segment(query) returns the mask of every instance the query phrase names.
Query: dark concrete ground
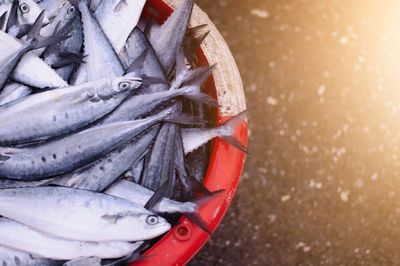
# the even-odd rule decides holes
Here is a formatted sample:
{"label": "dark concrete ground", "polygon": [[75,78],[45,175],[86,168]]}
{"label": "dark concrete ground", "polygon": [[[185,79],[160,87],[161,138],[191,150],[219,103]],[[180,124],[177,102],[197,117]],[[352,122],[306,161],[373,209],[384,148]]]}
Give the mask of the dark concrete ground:
{"label": "dark concrete ground", "polygon": [[400,177],[400,81],[400,2],[396,0],[377,1],[299,0],[197,0],[198,4],[208,13],[229,43],[242,74],[250,113],[250,153],[240,187],[232,205],[222,224],[210,241],[189,265],[400,265]]}

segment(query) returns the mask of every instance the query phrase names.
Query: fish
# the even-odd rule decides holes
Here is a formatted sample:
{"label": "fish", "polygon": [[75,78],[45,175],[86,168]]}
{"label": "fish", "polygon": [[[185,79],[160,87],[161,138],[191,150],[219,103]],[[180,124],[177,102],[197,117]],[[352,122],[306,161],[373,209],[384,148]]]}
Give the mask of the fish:
{"label": "fish", "polygon": [[0,191],[0,214],[4,216],[24,224],[38,231],[57,237],[79,241],[93,241],[97,242],[112,241],[130,242],[151,239],[163,234],[172,227],[165,219],[132,202],[105,194],[71,188],[59,187],[37,187],[32,188],[4,189]]}
{"label": "fish", "polygon": [[[63,87],[68,85],[57,73],[42,60],[34,54],[32,52],[28,52],[23,56],[12,75],[12,78],[16,81],[32,87],[41,88],[41,89],[48,88],[56,88]],[[0,30],[0,61],[2,61],[6,58],[20,50],[23,46],[20,41]]]}
{"label": "fish", "polygon": [[16,249],[8,248],[9,247],[0,246],[0,265],[15,266],[19,265],[24,266],[58,266],[59,264],[57,261],[45,258],[37,258],[28,253],[20,251]]}
{"label": "fish", "polygon": [[[17,2],[19,2],[18,9],[18,19],[20,24],[33,24],[43,10],[34,0],[21,0]],[[0,14],[3,14],[5,12],[9,12],[11,8],[13,1],[14,0],[3,0],[0,4]],[[47,16],[44,16],[43,20],[44,24],[48,24],[49,20]]]}
{"label": "fish", "polygon": [[[151,152],[149,163],[145,166],[140,184],[154,191],[164,190],[164,193],[156,193],[168,197],[172,197],[174,188],[176,183],[175,166],[175,148],[180,143],[175,142],[180,140],[177,135],[180,134],[180,130],[179,125],[165,123],[161,128]],[[176,77],[171,86],[171,90],[175,90],[188,82],[192,81],[189,86],[193,86],[198,89],[208,77],[214,67],[214,66],[206,68],[199,68],[195,70],[191,70],[187,69],[183,53],[183,49],[176,55]],[[174,104],[174,108],[178,111],[182,110],[182,103],[178,101]],[[149,205],[155,204],[153,203],[158,201],[153,198]]]}
{"label": "fish", "polygon": [[109,0],[107,1],[101,1],[99,5],[98,5],[94,14],[102,29],[112,45],[114,49],[117,53],[121,52],[130,34],[137,24],[141,15],[146,0],[137,0],[133,1],[125,0]]}
{"label": "fish", "polygon": [[2,106],[11,102],[13,102],[31,94],[33,92],[33,88],[30,87],[19,83],[13,82],[8,84],[7,84],[1,92],[0,95],[0,106]]}
{"label": "fish", "polygon": [[17,67],[20,62],[23,64],[22,59],[29,51],[42,47],[44,47],[52,43],[61,41],[67,37],[65,36],[54,36],[42,39],[39,35],[40,30],[42,26],[44,13],[42,12],[32,27],[25,42],[16,50],[12,52],[7,55],[0,58],[0,90],[4,87],[8,80],[11,75]]}
{"label": "fish", "polygon": [[53,178],[48,178],[50,179],[46,179],[37,181],[33,181],[27,182],[19,181],[4,179],[0,179],[0,189],[15,188],[31,187],[35,187],[45,185],[49,183],[49,182],[53,180]]}
{"label": "fish", "polygon": [[[123,49],[118,55],[126,70],[145,52],[146,56],[141,70],[141,74],[147,76],[158,78],[162,80],[166,80],[163,70],[159,62],[156,54],[149,41],[146,37],[144,33],[136,26],[130,35]],[[169,89],[169,84],[160,82],[161,83],[154,84],[147,86],[141,90],[141,94],[151,93],[165,91]]]}
{"label": "fish", "polygon": [[103,124],[140,118],[143,117],[156,109],[164,105],[173,99],[179,97],[183,97],[212,106],[217,106],[218,104],[216,100],[210,96],[201,92],[201,86],[202,80],[206,79],[210,74],[212,70],[208,71],[202,72],[199,77],[188,83],[185,87],[178,89],[171,88],[170,90],[166,91],[144,94],[138,94],[130,97],[120,105],[112,112],[103,119],[100,123]]}
{"label": "fish", "polygon": [[[27,143],[35,141],[42,140],[68,133],[83,127],[99,119],[116,108],[124,99],[141,85],[141,78],[137,78],[134,74],[130,73],[122,77],[111,80],[105,79],[70,87],[50,90],[42,93],[28,96],[15,103],[0,110],[0,122],[2,126],[0,129],[0,143],[5,145]],[[22,117],[25,122],[23,123],[14,117]]]}
{"label": "fish", "polygon": [[[161,186],[170,182],[174,182],[175,174],[174,162],[175,148],[175,144],[177,129],[174,124],[166,123],[161,128],[153,146],[149,160],[149,163],[145,165],[142,181],[139,183],[143,186],[154,191],[158,190]],[[175,109],[179,111],[179,105],[174,105]],[[172,195],[162,194],[167,197]],[[168,185],[169,188],[173,187],[172,185]]]}
{"label": "fish", "polygon": [[[119,180],[112,185],[105,192],[106,194],[125,199],[140,205],[143,206],[147,203],[154,194],[154,191],[153,191],[133,182],[123,180]],[[162,198],[159,203],[153,206],[152,210],[159,213],[196,213],[199,207],[196,203],[192,202],[180,202],[176,201],[166,198]]]}
{"label": "fish", "polygon": [[68,135],[35,145],[27,147],[15,148],[0,148],[0,175],[4,178],[22,181],[32,181],[44,179],[48,177],[64,174],[73,171],[102,157],[102,155],[112,151],[119,146],[127,142],[152,126],[163,121],[168,121],[176,123],[202,123],[203,121],[198,119],[186,116],[177,112],[172,108],[168,108],[153,116],[138,120],[113,123],[89,128],[81,131],[75,134]]}
{"label": "fish", "polygon": [[88,242],[73,240],[69,240],[52,236],[35,230],[25,225],[10,219],[4,218],[0,218],[0,244],[7,247],[20,250],[39,257],[57,260],[68,260],[80,257],[96,256],[102,258],[120,258],[132,253],[137,248],[143,243],[141,242],[132,243],[119,241],[111,242]]}
{"label": "fish", "polygon": [[71,260],[63,264],[63,266],[102,266],[101,262],[101,258],[97,257],[86,257],[82,258],[78,258],[73,260]]}
{"label": "fish", "polygon": [[39,2],[37,3],[40,7],[41,8],[46,11],[46,14],[49,19],[53,18],[57,15],[59,8],[68,0],[41,0],[36,2]]}
{"label": "fish", "polygon": [[72,80],[72,84],[82,84],[80,83],[96,80],[102,78],[112,78],[124,75],[125,70],[117,55],[109,41],[91,12],[86,1],[78,1],[80,2],[74,6],[78,7],[81,14],[84,36],[84,53],[86,56],[85,63],[80,65]]}
{"label": "fish", "polygon": [[54,26],[53,33],[58,27],[61,34],[69,34],[70,37],[62,42],[49,46],[42,54],[44,61],[56,69],[57,74],[66,81],[69,82],[73,73],[79,64],[85,63],[84,56],[80,53],[83,45],[83,31],[82,22],[79,15],[79,11],[69,2],[65,2],[60,8],[57,15],[49,26]]}
{"label": "fish", "polygon": [[235,131],[238,125],[240,125],[247,117],[247,111],[243,111],[230,119],[226,121],[221,125],[217,127],[213,128],[185,128],[181,129],[183,141],[185,154],[188,154],[194,151],[214,138],[219,137],[242,152],[247,153],[247,147],[240,142],[235,135]]}
{"label": "fish", "polygon": [[126,176],[128,180],[136,183],[139,183],[141,178],[144,167],[145,160],[145,156],[144,155],[141,159],[131,165],[130,169],[126,172]]}
{"label": "fish", "polygon": [[119,147],[115,150],[106,155],[100,159],[82,168],[62,176],[57,177],[48,184],[52,185],[56,185],[83,189],[100,192],[107,188],[125,172],[129,169],[132,164],[138,161],[147,150],[157,135],[157,131],[150,129],[132,140],[132,141]]}
{"label": "fish", "polygon": [[151,34],[150,41],[159,59],[161,65],[166,75],[170,75],[173,69],[177,56],[178,50],[182,47],[184,38],[186,33],[193,8],[194,4],[194,0],[184,0],[173,12],[170,17],[166,20],[158,30]]}
{"label": "fish", "polygon": [[[20,23],[18,18],[19,2],[18,0],[14,0],[12,3],[9,13],[6,13],[5,20],[8,14],[7,25],[6,23],[5,31],[10,35],[17,38],[20,38],[28,33],[29,30],[32,25],[30,24],[22,24]],[[1,29],[5,26],[1,25],[0,27]]]}

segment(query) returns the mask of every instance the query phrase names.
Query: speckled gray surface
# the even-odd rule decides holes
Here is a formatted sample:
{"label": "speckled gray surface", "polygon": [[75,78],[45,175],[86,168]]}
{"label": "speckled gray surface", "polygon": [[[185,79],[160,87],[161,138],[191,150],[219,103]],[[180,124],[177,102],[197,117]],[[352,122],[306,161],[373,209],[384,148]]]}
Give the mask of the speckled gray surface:
{"label": "speckled gray surface", "polygon": [[400,210],[400,170],[399,145],[400,137],[400,1],[355,0],[349,1],[263,0],[197,0],[198,4],[207,12],[229,43],[242,74],[250,113],[250,153],[240,187],[232,205],[222,224],[209,242],[191,262],[191,266],[204,265],[400,265],[400,230],[399,226]]}

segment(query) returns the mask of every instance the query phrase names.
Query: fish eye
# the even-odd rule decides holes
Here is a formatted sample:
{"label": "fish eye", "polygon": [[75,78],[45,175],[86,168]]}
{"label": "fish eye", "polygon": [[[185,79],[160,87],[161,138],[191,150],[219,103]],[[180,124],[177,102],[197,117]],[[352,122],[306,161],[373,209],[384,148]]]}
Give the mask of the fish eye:
{"label": "fish eye", "polygon": [[146,223],[149,225],[154,225],[160,222],[159,221],[159,220],[157,216],[153,215],[149,215],[146,219]]}
{"label": "fish eye", "polygon": [[70,6],[67,11],[68,14],[74,14],[76,10],[77,9],[73,6]]}
{"label": "fish eye", "polygon": [[28,13],[30,11],[30,7],[25,3],[21,3],[21,5],[19,7],[22,13]]}
{"label": "fish eye", "polygon": [[119,83],[119,89],[122,91],[126,90],[130,87],[130,83],[128,82],[123,82]]}

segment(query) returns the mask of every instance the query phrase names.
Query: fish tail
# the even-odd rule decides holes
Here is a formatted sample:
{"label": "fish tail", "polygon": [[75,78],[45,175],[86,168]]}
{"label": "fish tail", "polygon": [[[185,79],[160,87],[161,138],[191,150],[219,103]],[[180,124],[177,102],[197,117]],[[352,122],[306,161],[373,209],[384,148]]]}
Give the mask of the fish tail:
{"label": "fish tail", "polygon": [[80,64],[85,63],[85,60],[86,56],[82,54],[70,52],[63,52],[61,53],[60,54],[60,59],[55,63],[51,65],[52,67],[56,69],[67,66],[73,64]]}
{"label": "fish tail", "polygon": [[201,196],[191,201],[193,203],[196,205],[196,211],[194,212],[189,212],[183,213],[188,219],[208,234],[212,233],[208,226],[202,217],[200,216],[199,211],[200,208],[205,205],[210,201],[225,191],[226,190],[217,190],[219,191],[212,192],[208,195]]}
{"label": "fish tail", "polygon": [[189,72],[191,73],[188,78],[189,81],[185,83],[185,88],[182,89],[183,93],[183,96],[194,101],[202,103],[214,107],[218,107],[218,103],[216,99],[202,92],[201,91],[201,86],[204,82],[210,75],[215,66],[215,65],[208,67],[202,67]]}
{"label": "fish tail", "polygon": [[60,42],[70,37],[71,36],[65,35],[58,35],[58,32],[57,32],[51,36],[47,37],[44,37],[40,36],[40,32],[42,28],[45,11],[43,10],[38,17],[32,26],[27,36],[27,40],[26,42],[31,50],[49,46],[56,43]]}
{"label": "fish tail", "polygon": [[186,125],[203,125],[207,122],[203,119],[198,117],[191,116],[179,111],[176,106],[178,105],[172,104],[164,110],[160,114],[161,121],[177,124]]}
{"label": "fish tail", "polygon": [[231,118],[218,127],[219,135],[225,141],[239,150],[245,153],[247,153],[247,147],[241,143],[239,139],[235,136],[235,130],[238,125],[244,121],[247,117],[247,110],[244,111]]}

